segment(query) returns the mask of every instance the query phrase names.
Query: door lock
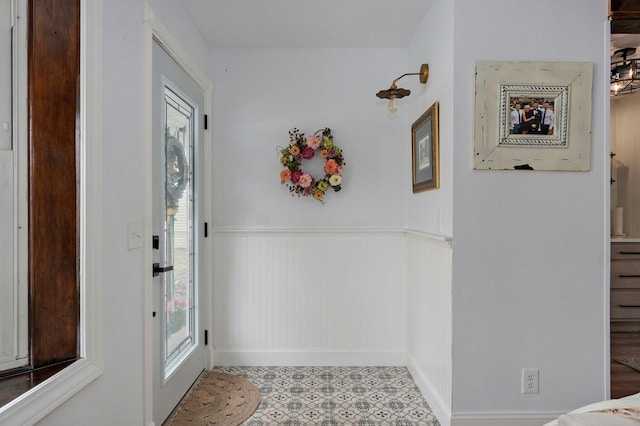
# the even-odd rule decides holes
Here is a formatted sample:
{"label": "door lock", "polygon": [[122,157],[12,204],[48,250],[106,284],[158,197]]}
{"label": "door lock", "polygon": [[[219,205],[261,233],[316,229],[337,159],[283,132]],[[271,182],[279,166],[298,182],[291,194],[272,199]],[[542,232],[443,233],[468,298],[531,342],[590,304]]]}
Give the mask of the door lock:
{"label": "door lock", "polygon": [[162,267],[160,267],[159,263],[153,263],[153,277],[157,276],[161,273],[163,273],[168,272],[173,270],[173,265]]}

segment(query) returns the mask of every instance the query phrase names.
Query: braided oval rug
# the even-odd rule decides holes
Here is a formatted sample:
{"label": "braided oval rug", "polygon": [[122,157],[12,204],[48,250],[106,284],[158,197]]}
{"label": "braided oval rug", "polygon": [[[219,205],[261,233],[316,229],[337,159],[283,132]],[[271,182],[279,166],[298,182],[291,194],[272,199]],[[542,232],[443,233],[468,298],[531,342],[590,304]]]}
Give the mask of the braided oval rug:
{"label": "braided oval rug", "polygon": [[239,425],[254,413],[260,401],[260,394],[258,388],[247,380],[227,373],[216,371],[204,371],[163,425],[168,426],[174,426]]}

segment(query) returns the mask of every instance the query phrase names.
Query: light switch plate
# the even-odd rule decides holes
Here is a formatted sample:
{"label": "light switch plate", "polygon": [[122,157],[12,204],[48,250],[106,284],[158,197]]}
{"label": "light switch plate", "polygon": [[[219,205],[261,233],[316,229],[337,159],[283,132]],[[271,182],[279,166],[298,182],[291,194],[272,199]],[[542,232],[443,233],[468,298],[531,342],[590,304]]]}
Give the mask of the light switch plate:
{"label": "light switch plate", "polygon": [[141,223],[136,221],[128,222],[127,229],[127,241],[128,249],[131,250],[141,248],[143,243],[143,227]]}

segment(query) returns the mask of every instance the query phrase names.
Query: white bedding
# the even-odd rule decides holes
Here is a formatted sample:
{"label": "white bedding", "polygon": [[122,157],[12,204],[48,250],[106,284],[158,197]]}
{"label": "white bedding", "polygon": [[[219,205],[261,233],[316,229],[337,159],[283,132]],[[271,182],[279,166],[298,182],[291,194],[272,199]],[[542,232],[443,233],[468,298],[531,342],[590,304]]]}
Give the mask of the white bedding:
{"label": "white bedding", "polygon": [[544,426],[640,426],[640,393],[623,398],[604,401],[592,404],[582,407],[567,414],[562,415],[557,419]]}

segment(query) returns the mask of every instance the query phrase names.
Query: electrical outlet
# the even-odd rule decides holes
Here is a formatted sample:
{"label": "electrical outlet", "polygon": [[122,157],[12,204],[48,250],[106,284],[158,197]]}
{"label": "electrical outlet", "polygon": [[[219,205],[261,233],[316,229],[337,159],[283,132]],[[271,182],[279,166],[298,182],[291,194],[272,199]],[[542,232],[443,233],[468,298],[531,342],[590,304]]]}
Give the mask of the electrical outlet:
{"label": "electrical outlet", "polygon": [[522,369],[522,394],[535,394],[539,393],[539,369]]}

